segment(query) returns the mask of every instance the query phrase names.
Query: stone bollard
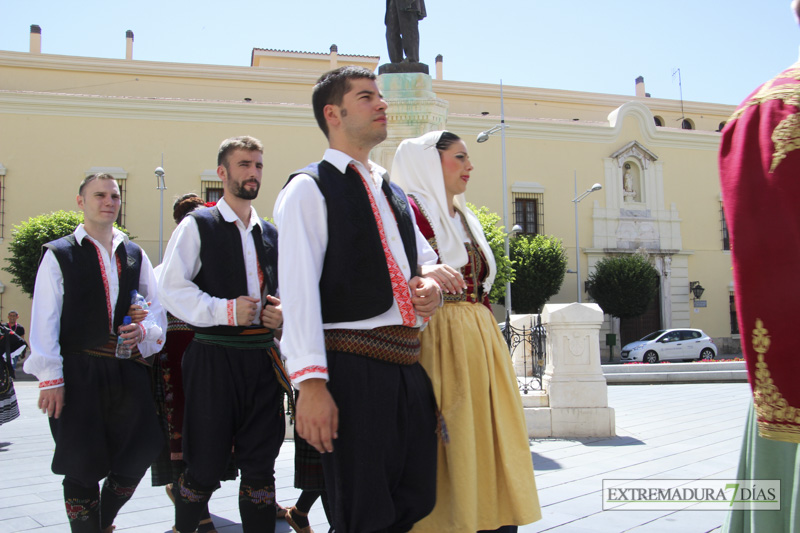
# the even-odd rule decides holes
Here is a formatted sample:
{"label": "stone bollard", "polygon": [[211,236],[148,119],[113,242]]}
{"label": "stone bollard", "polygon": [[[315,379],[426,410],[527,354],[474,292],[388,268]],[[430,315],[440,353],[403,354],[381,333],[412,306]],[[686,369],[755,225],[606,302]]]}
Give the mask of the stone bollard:
{"label": "stone bollard", "polygon": [[614,410],[608,407],[607,384],[601,368],[599,342],[599,330],[603,320],[603,313],[597,304],[547,304],[542,313],[542,320],[547,330],[547,364],[542,386],[548,396],[551,431],[549,437],[590,437],[615,435],[615,421]]}

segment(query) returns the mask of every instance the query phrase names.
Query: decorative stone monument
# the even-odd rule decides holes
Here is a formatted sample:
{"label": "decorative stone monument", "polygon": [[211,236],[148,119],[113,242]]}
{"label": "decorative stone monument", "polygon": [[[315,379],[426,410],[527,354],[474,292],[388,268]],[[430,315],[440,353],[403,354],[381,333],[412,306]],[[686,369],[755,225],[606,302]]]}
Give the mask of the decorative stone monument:
{"label": "decorative stone monument", "polygon": [[427,65],[419,62],[419,43],[418,22],[426,17],[425,0],[387,0],[385,17],[387,45],[390,62],[379,67],[378,86],[387,102],[388,138],[371,152],[370,158],[385,168],[390,170],[394,154],[401,141],[408,138],[418,137],[430,131],[444,129],[447,116],[448,102],[437,98],[432,88],[432,82]]}
{"label": "decorative stone monument", "polygon": [[548,360],[542,383],[549,407],[526,407],[525,415],[530,436],[579,437],[615,436],[615,419],[614,410],[608,406],[607,385],[600,363],[599,337],[598,333],[604,317],[598,304],[546,304],[541,317],[547,329],[547,348]]}

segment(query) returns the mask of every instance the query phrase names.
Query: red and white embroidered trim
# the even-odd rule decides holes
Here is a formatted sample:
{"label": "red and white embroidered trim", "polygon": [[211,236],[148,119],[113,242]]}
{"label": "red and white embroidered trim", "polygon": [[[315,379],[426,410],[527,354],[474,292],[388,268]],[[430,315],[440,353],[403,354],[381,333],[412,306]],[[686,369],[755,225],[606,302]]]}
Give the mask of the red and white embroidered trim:
{"label": "red and white embroidered trim", "polygon": [[227,317],[229,326],[236,326],[236,321],[235,312],[234,308],[235,300],[227,300]]}
{"label": "red and white embroidered trim", "polygon": [[[367,183],[365,178],[359,173],[368,195],[375,220],[378,228],[381,241],[385,255],[390,276],[394,297],[398,304],[398,307],[402,317],[404,326],[413,327],[416,323],[416,314],[412,303],[408,285],[402,272],[389,248],[384,229],[383,222],[371,189]],[[353,165],[352,169],[358,171]]]}
{"label": "red and white embroidered trim", "polygon": [[[110,296],[110,292],[108,278],[103,259],[100,249],[91,240],[87,241],[94,246],[97,254],[106,297],[109,331],[113,333],[113,324],[112,319],[113,311]],[[117,269],[118,281],[121,277],[122,267],[120,259],[115,253],[114,256]]]}
{"label": "red and white embroidered trim", "polygon": [[64,379],[63,378],[59,378],[55,380],[41,381],[39,384],[39,388],[54,387],[52,386],[60,385],[64,383]]}
{"label": "red and white embroidered trim", "polygon": [[311,366],[303,369],[290,375],[290,379],[294,380],[307,374],[312,373],[319,373],[328,374],[328,370],[327,367],[319,366]]}
{"label": "red and white embroidered trim", "polygon": [[108,278],[102,255],[99,248],[91,241],[89,241],[95,248],[98,258],[98,260],[105,292],[107,308],[108,318],[109,332],[113,332],[112,313],[112,309],[110,299],[109,285]]}
{"label": "red and white embroidered trim", "polygon": [[260,262],[256,256],[257,268],[257,275],[259,284],[259,288],[260,294],[264,295],[264,288],[265,280],[264,273],[261,267]]}

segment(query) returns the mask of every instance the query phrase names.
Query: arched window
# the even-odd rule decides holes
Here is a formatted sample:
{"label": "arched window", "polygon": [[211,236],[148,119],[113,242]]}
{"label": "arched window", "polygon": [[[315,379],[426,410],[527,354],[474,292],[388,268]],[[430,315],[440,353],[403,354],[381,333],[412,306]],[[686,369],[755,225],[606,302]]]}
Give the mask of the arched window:
{"label": "arched window", "polygon": [[694,130],[695,128],[693,122],[689,119],[683,119],[683,120],[681,124],[682,129],[690,130]]}
{"label": "arched window", "polygon": [[654,122],[657,127],[661,127],[664,125],[664,121],[662,117],[658,116],[654,116]]}

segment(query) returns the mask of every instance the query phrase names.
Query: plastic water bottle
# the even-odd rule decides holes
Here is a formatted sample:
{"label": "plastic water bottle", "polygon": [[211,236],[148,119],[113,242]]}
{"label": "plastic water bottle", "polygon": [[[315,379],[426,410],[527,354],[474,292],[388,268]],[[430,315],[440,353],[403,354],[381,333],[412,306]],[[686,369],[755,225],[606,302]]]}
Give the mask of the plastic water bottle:
{"label": "plastic water bottle", "polygon": [[[132,354],[132,345],[128,344],[124,344],[125,339],[120,334],[117,341],[116,352],[116,357],[122,359],[129,359]],[[120,333],[122,327],[130,325],[132,322],[131,316],[124,316],[123,323],[120,327]]]}
{"label": "plastic water bottle", "polygon": [[[148,314],[141,323],[147,333],[155,338],[159,337],[162,333],[162,329],[157,323],[154,317]],[[131,290],[130,294],[131,296],[131,305],[139,305],[143,310],[148,311],[150,307],[145,297],[136,290]]]}
{"label": "plastic water bottle", "polygon": [[131,299],[131,303],[134,305],[139,305],[144,310],[148,310],[149,306],[146,300],[136,289],[130,291]]}
{"label": "plastic water bottle", "polygon": [[[147,311],[149,310],[149,305],[144,296],[140,294],[137,290],[131,290],[130,294],[131,296],[131,304],[140,306],[142,310]],[[142,324],[144,326],[145,330],[149,330],[154,323],[153,319],[148,315],[143,319]]]}

